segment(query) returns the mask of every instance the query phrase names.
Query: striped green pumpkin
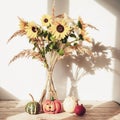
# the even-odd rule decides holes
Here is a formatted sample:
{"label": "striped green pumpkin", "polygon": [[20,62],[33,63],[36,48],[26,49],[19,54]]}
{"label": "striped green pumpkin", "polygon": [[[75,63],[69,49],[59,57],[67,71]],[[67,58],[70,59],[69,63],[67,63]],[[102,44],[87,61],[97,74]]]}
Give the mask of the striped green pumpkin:
{"label": "striped green pumpkin", "polygon": [[25,111],[30,114],[38,114],[40,110],[40,106],[39,103],[34,101],[35,102],[31,102],[27,103],[27,105],[25,107]]}
{"label": "striped green pumpkin", "polygon": [[25,107],[25,111],[30,114],[38,114],[40,111],[40,104],[38,102],[34,101],[34,99],[32,95],[30,93],[29,95],[31,96],[32,100],[31,102],[27,103]]}

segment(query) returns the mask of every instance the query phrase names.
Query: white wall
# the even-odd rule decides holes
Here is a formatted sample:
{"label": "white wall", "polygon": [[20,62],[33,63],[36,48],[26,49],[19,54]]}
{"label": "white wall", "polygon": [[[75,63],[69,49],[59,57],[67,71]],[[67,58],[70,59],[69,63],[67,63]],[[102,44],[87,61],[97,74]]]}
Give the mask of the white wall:
{"label": "white wall", "polygon": [[[1,87],[0,94],[0,99],[29,99],[28,93],[32,93],[35,99],[39,100],[40,95],[45,83],[46,73],[42,65],[38,61],[26,58],[20,59],[8,66],[9,60],[16,54],[22,50],[30,47],[29,42],[28,44],[27,38],[23,37],[17,37],[8,44],[6,43],[8,38],[18,29],[18,22],[19,22],[17,18],[18,16],[25,19],[29,21],[33,20],[39,23],[40,18],[42,14],[46,13],[50,13],[51,0],[42,0],[36,1],[22,0],[18,1],[14,0],[1,0],[0,3],[0,27],[1,25],[0,34],[0,83]],[[118,4],[120,4],[119,0],[115,2],[111,0],[103,1],[105,0],[64,0],[58,1],[56,0],[56,10],[57,10],[56,14],[62,13],[64,11],[72,17],[76,19],[79,16],[81,16],[85,22],[89,23],[97,27],[100,31],[95,31],[91,30],[90,32],[96,40],[101,42],[105,45],[111,46],[115,47],[120,48],[119,40],[120,36],[119,34],[120,30],[118,26],[120,26],[120,21],[119,23],[120,16],[119,14],[120,10]],[[111,100],[113,99],[120,102],[120,84],[119,75],[113,72],[109,72],[104,70],[97,70],[95,75],[87,75],[79,81],[77,81],[77,86],[74,90],[80,99],[95,100]],[[54,79],[59,98],[64,99],[66,95],[68,95],[70,90],[71,82],[73,83],[72,77],[76,66],[71,62],[69,58],[63,60],[58,62],[55,68],[54,73]],[[119,61],[115,61],[111,66],[120,72],[119,69],[120,64]],[[71,65],[73,69],[66,68],[66,64],[73,64]],[[6,93],[8,94],[3,94]]]}

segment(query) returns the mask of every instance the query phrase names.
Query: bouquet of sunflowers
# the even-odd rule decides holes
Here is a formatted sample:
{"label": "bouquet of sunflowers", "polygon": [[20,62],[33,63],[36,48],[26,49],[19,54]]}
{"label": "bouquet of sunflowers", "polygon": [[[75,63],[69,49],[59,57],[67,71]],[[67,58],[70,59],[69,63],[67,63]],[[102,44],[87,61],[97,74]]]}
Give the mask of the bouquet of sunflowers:
{"label": "bouquet of sunflowers", "polygon": [[54,82],[52,78],[52,75],[54,67],[58,60],[62,59],[66,56],[71,55],[83,55],[85,54],[92,55],[91,51],[87,45],[83,43],[89,42],[87,43],[91,44],[92,43],[92,39],[90,38],[86,28],[89,27],[96,29],[95,27],[91,25],[86,23],[79,17],[75,20],[71,18],[65,14],[63,14],[56,16],[54,14],[50,15],[46,14],[41,17],[40,25],[32,21],[31,23],[20,18],[19,17],[20,23],[19,22],[20,29],[13,34],[7,42],[12,41],[10,40],[18,35],[22,36],[25,35],[28,37],[29,43],[33,45],[34,46],[30,49],[27,49],[22,51],[16,55],[11,59],[10,63],[17,59],[17,58],[24,57],[31,57],[35,59],[37,59],[44,64],[45,67],[48,72],[48,75],[44,91],[40,100],[42,102],[45,96],[47,91],[49,91],[49,95],[55,98],[57,98],[57,94],[54,86]]}

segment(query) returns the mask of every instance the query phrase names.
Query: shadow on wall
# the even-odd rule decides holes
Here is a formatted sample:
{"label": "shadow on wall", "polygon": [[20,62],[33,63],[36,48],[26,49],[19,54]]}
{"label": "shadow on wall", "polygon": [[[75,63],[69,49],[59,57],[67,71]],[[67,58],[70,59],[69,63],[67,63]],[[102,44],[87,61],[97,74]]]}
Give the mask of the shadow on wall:
{"label": "shadow on wall", "polygon": [[[120,9],[119,4],[120,6],[120,2],[119,0],[113,1],[115,0],[94,0],[98,3],[104,7],[113,14],[117,17],[117,23],[116,37],[116,46],[115,48],[108,46],[101,45],[101,43],[94,43],[93,41],[93,46],[92,51],[94,54],[93,58],[86,55],[84,56],[70,56],[72,57],[67,56],[66,58],[62,60],[57,63],[54,72],[54,76],[56,87],[61,91],[58,91],[58,93],[63,99],[65,98],[67,94],[69,95],[73,95],[77,97],[78,97],[77,85],[80,80],[80,78],[88,74],[94,74],[97,69],[105,69],[116,73],[114,74],[113,93],[113,100],[115,100],[118,102],[120,102],[120,79],[119,81],[120,73],[119,67],[120,65],[119,59],[120,61],[120,50],[118,50],[120,43],[119,39],[120,37],[120,33],[119,35],[120,30],[119,25],[120,27],[120,17],[119,12],[120,14]],[[69,0],[64,0],[64,5],[62,0],[61,1],[57,0],[55,4],[56,15],[60,14],[65,12],[65,13],[69,14]],[[51,13],[52,3],[53,2],[48,0],[48,13],[52,14]],[[67,82],[68,78],[70,79],[71,87],[68,93],[67,91]],[[115,67],[113,68],[110,67],[113,61],[113,58],[115,58]],[[72,71],[73,67],[73,64],[77,66],[75,71]],[[111,57],[108,56],[107,53],[111,52]],[[60,81],[56,81],[58,77]],[[60,68],[63,71],[59,71]],[[61,8],[62,5],[62,10]]]}
{"label": "shadow on wall", "polygon": [[18,98],[17,98],[6,90],[4,88],[0,87],[0,101],[5,100],[18,100]]}
{"label": "shadow on wall", "polygon": [[[118,60],[120,64],[120,58],[119,53],[120,55],[120,50],[116,48],[109,46],[105,46],[103,45],[99,42],[93,42],[92,44],[91,53],[92,51],[92,56],[91,56],[87,54],[76,56],[68,56],[58,62],[55,67],[54,72],[54,77],[56,88],[59,89],[58,94],[64,98],[68,95],[73,96],[77,97],[75,98],[79,98],[78,95],[78,83],[80,82],[81,78],[89,74],[95,74],[95,72],[99,69],[104,69],[108,71],[113,72],[118,76],[120,77],[120,71],[118,71],[115,69],[111,67],[111,65],[114,59]],[[67,78],[69,78],[70,82],[70,88],[68,92],[67,90]],[[60,68],[63,71],[59,71]],[[59,81],[57,80],[59,77]]]}
{"label": "shadow on wall", "polygon": [[[101,5],[109,11],[116,16],[117,20],[116,27],[116,48],[120,48],[120,33],[119,35],[120,31],[120,0],[94,0]],[[114,76],[113,91],[113,100],[115,100],[120,103],[120,76],[116,74]],[[119,71],[120,73],[120,68],[119,70],[120,66],[120,61],[119,63],[116,59],[115,63],[115,67],[114,69]],[[120,52],[117,52],[117,56],[119,57],[120,56]]]}

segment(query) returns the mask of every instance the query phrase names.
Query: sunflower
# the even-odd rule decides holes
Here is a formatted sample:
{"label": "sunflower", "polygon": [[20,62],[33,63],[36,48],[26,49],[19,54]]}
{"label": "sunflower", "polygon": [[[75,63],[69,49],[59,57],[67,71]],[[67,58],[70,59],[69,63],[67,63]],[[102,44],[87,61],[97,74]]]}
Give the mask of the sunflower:
{"label": "sunflower", "polygon": [[49,15],[44,15],[43,17],[42,15],[41,21],[43,26],[49,26],[50,25],[52,21],[52,17]]}
{"label": "sunflower", "polygon": [[31,38],[36,38],[37,37],[38,29],[37,25],[33,22],[29,22],[27,26],[25,27],[26,35],[29,37],[27,38],[33,39]]}
{"label": "sunflower", "polygon": [[51,25],[50,30],[50,31],[57,40],[59,40],[64,39],[66,35],[68,35],[70,31],[70,27],[68,26],[67,22],[64,21],[66,20],[60,20],[62,21],[57,21],[53,24]]}
{"label": "sunflower", "polygon": [[26,25],[27,27],[27,22],[20,18],[19,19],[20,21],[19,26],[21,30],[25,30]]}

